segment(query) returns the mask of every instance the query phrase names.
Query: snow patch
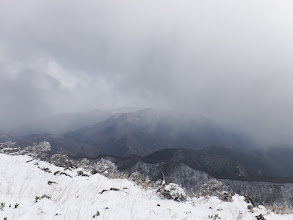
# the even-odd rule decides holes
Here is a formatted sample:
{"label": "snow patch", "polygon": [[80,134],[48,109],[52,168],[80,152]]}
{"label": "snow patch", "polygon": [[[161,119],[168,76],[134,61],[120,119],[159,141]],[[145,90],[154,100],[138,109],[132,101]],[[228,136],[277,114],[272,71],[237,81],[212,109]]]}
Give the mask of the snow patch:
{"label": "snow patch", "polygon": [[[46,162],[37,160],[27,155],[8,155],[0,153],[0,203],[3,207],[0,211],[0,219],[19,219],[23,220],[34,219],[69,219],[106,219],[110,220],[125,219],[153,219],[157,220],[164,219],[207,219],[217,216],[223,219],[232,219],[255,220],[257,216],[262,215],[268,220],[285,220],[293,219],[293,215],[277,215],[273,213],[261,206],[253,208],[253,214],[248,208],[243,196],[235,195],[233,197],[232,202],[226,202],[221,200],[214,196],[189,198],[183,202],[173,201],[175,200],[162,199],[155,189],[150,188],[146,190],[127,179],[111,179],[97,173],[89,176],[83,176],[79,171],[84,171],[82,168],[66,170],[62,168]],[[53,175],[57,172],[65,172],[73,178],[65,175]],[[44,167],[50,169],[51,172],[47,172],[37,167]],[[173,185],[168,185],[164,188],[171,191]]]}

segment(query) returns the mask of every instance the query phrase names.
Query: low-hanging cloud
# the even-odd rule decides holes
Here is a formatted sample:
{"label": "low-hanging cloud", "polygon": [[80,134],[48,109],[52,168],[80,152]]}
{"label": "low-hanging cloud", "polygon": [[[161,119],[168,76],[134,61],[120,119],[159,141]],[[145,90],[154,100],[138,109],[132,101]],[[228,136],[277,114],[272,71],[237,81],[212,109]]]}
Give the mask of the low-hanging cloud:
{"label": "low-hanging cloud", "polygon": [[293,140],[293,120],[291,116],[293,109],[292,93],[293,89],[293,41],[293,16],[291,9],[293,5],[292,1],[202,1],[178,0],[120,1],[45,1],[29,0],[27,1],[2,1],[0,12],[0,99],[3,106],[0,110],[0,122],[3,127],[57,112],[78,111],[125,106],[146,106],[173,109],[184,112],[198,112],[248,132],[266,144],[283,142],[291,144]]}

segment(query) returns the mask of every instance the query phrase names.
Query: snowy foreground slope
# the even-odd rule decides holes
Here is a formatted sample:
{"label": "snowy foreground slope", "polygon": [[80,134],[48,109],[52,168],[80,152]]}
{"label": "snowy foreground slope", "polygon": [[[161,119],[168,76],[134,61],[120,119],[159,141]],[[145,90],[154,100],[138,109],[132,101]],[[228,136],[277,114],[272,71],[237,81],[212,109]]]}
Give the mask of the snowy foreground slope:
{"label": "snowy foreground slope", "polygon": [[[92,175],[88,177],[84,176],[78,176],[77,170],[70,171],[53,165],[46,162],[33,160],[28,156],[13,156],[4,154],[0,154],[0,220],[6,219],[8,220],[19,219],[23,220],[30,219],[34,220],[43,219],[66,219],[70,220],[77,219],[111,219],[115,220],[142,219],[162,219],[166,220],[175,219],[220,219],[232,219],[230,220],[241,219],[245,220],[256,219],[256,215],[263,214],[266,220],[287,219],[293,219],[293,215],[277,215],[267,210],[262,206],[253,209],[254,213],[250,212],[247,208],[248,204],[244,201],[244,197],[237,195],[233,196],[233,202],[225,202],[220,200],[215,197],[203,198],[205,197],[189,199],[184,202],[178,202],[160,198],[156,191],[151,189],[145,190],[126,179],[110,179],[99,174]],[[57,171],[65,172],[73,177],[53,174]],[[45,172],[37,167],[41,168],[48,167],[53,173]],[[103,190],[109,190],[102,193]]]}

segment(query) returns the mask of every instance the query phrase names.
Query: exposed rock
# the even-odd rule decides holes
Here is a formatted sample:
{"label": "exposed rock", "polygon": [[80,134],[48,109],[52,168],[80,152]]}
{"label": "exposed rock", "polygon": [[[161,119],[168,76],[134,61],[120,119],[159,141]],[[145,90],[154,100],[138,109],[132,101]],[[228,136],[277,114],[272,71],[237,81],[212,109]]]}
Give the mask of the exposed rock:
{"label": "exposed rock", "polygon": [[242,194],[243,197],[244,195],[244,201],[250,204],[254,207],[256,206],[253,201],[251,197],[247,195]]}
{"label": "exposed rock", "polygon": [[43,171],[48,173],[52,173],[50,169],[46,167],[41,168],[41,167],[38,166],[39,169],[43,170]]}
{"label": "exposed rock", "polygon": [[77,171],[77,173],[80,177],[81,176],[89,177],[90,176],[82,171]]}
{"label": "exposed rock", "polygon": [[255,216],[257,220],[266,220],[261,213],[260,215],[256,216]]}
{"label": "exposed rock", "polygon": [[56,175],[60,175],[58,176],[63,175],[64,175],[72,178],[73,177],[68,174],[64,172],[58,171],[57,171],[53,174]]}
{"label": "exposed rock", "polygon": [[56,182],[52,181],[48,181],[48,185],[57,184]]}

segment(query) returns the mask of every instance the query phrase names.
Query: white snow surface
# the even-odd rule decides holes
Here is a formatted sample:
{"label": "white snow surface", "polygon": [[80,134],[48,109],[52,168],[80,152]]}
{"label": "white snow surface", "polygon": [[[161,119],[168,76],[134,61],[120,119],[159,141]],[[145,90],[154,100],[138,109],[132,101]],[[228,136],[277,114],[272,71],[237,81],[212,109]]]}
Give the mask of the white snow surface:
{"label": "white snow surface", "polygon": [[[0,220],[5,219],[10,220],[21,219],[19,220],[64,219],[69,220],[80,219],[84,220],[89,219],[128,220],[149,220],[153,219],[157,220],[206,219],[210,219],[210,215],[218,215],[221,219],[242,220],[256,219],[256,215],[263,214],[267,220],[286,219],[293,219],[293,215],[277,215],[267,210],[262,206],[254,209],[254,213],[249,212],[244,197],[237,195],[233,196],[233,202],[224,202],[215,197],[206,198],[204,197],[188,199],[186,202],[178,202],[160,198],[155,189],[144,190],[133,182],[126,179],[110,179],[98,174],[87,177],[77,175],[78,169],[69,171],[46,162],[34,160],[29,162],[32,158],[28,156],[16,156],[0,154],[0,203],[6,203],[2,211],[0,208]],[[72,176],[72,178],[64,175],[56,176],[52,174],[56,171],[62,171]],[[36,195],[40,197],[47,194],[52,199],[44,198],[35,202]],[[37,167],[48,167],[53,173],[47,173]],[[111,188],[116,188],[122,191],[107,191],[101,194],[101,190],[108,190]],[[49,185],[47,181],[53,181],[57,183]],[[100,216],[93,216],[99,211]],[[16,203],[20,205],[15,209]]]}

